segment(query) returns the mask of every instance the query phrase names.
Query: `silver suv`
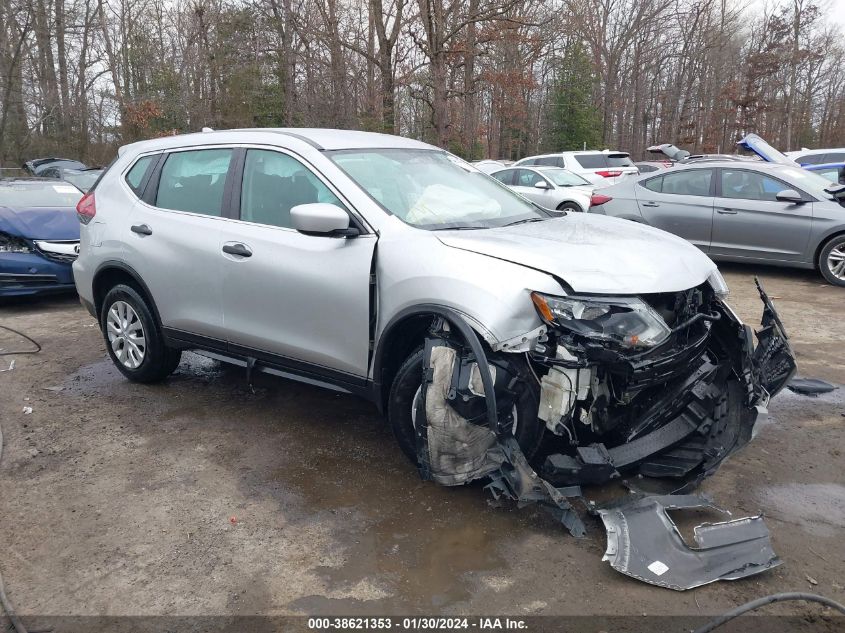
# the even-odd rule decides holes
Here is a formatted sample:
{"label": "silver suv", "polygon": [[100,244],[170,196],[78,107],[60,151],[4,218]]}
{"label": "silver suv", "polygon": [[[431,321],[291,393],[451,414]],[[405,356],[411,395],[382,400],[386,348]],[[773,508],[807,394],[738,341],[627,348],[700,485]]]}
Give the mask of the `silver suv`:
{"label": "silver suv", "polygon": [[[624,471],[678,479],[701,477],[749,438],[761,408],[795,369],[788,343],[769,301],[756,349],[749,331],[723,301],[728,289],[712,260],[684,240],[654,228],[604,216],[547,212],[448,152],[414,140],[364,132],[308,129],[266,129],[209,132],[151,140],[124,147],[94,189],[80,201],[81,252],[73,267],[80,299],[100,324],[112,362],[129,379],[143,383],[162,380],[175,370],[185,349],[245,367],[364,396],[385,412],[403,450],[434,480],[458,484],[490,471],[491,437],[515,438],[525,454],[533,455],[544,435],[559,436],[566,446],[546,475],[562,482],[610,478]],[[600,469],[590,459],[597,446],[609,457]]]}

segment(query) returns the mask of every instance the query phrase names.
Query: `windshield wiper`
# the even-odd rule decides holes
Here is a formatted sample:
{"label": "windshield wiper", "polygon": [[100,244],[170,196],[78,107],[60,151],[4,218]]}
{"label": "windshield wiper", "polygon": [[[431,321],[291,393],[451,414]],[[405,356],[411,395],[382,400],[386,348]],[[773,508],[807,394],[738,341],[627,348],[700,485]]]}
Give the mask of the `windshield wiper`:
{"label": "windshield wiper", "polygon": [[473,230],[486,229],[491,227],[481,225],[460,225],[456,226],[446,226],[433,228],[428,230],[435,231],[458,230]]}
{"label": "windshield wiper", "polygon": [[503,225],[504,227],[534,222],[543,221],[549,218],[533,217],[532,218],[528,218],[516,221]]}

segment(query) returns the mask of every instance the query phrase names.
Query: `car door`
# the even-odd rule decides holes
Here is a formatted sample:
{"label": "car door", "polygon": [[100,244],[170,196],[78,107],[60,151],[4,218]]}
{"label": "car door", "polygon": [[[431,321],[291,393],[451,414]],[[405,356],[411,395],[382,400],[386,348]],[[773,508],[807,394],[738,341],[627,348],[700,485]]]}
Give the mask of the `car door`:
{"label": "car door", "polygon": [[221,245],[241,249],[243,254],[217,252],[222,271],[224,315],[231,351],[296,369],[317,372],[340,372],[360,378],[366,376],[368,368],[371,314],[370,279],[376,236],[368,231],[355,238],[331,237],[301,234],[292,227],[290,209],[296,205],[320,202],[334,204],[349,211],[349,206],[331,186],[297,156],[277,149],[248,148],[245,152],[239,191],[233,196],[239,209],[238,219],[227,222],[221,233]]}
{"label": "car door", "polygon": [[[221,290],[220,231],[228,208],[227,195],[231,182],[234,149],[215,147],[172,151],[160,156],[143,194],[126,216],[123,238],[126,263],[138,273],[152,294],[163,326],[170,334],[186,338],[198,337],[217,340],[225,347]],[[139,174],[143,177],[142,162],[154,159],[142,156],[127,173],[126,186],[131,189]]]}
{"label": "car door", "polygon": [[[517,169],[514,179],[513,189],[530,200],[545,208],[555,209],[553,192],[555,187],[537,172],[527,169]],[[546,188],[542,189],[535,186],[538,182],[544,184]]]}
{"label": "car door", "polygon": [[638,181],[634,188],[642,216],[648,224],[685,238],[706,253],[710,250],[713,223],[714,169],[690,168],[659,175],[645,180]]}
{"label": "car door", "polygon": [[[786,182],[766,173],[746,168],[720,168],[717,185],[711,254],[715,256],[758,259],[785,262],[803,261],[806,256],[812,225],[812,198]],[[806,201],[800,204],[778,201],[775,194],[789,188],[802,194]]]}

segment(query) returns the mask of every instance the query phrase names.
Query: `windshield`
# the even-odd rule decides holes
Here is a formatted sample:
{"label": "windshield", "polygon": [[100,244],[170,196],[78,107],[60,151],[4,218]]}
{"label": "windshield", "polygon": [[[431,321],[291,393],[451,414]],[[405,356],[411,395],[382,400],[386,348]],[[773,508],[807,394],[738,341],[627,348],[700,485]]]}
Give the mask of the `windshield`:
{"label": "windshield", "polygon": [[784,165],[781,169],[781,173],[785,174],[790,177],[795,185],[807,192],[817,197],[828,200],[832,198],[831,194],[824,190],[836,184],[818,174],[799,167],[792,167]]}
{"label": "windshield", "polygon": [[102,170],[78,171],[65,170],[63,174],[63,178],[84,192],[87,192],[94,184],[102,173]]}
{"label": "windshield", "polygon": [[21,208],[44,207],[75,207],[82,196],[82,192],[73,185],[54,181],[53,183],[0,183],[0,206]]}
{"label": "windshield", "polygon": [[407,223],[420,228],[431,230],[454,228],[482,229],[502,226],[516,222],[550,218],[544,211],[460,159],[440,150],[393,149],[367,149],[363,150],[342,150],[327,152],[331,159],[381,206]]}
{"label": "windshield", "polygon": [[543,169],[539,171],[557,186],[566,187],[571,186],[590,185],[590,182],[574,173],[564,169]]}

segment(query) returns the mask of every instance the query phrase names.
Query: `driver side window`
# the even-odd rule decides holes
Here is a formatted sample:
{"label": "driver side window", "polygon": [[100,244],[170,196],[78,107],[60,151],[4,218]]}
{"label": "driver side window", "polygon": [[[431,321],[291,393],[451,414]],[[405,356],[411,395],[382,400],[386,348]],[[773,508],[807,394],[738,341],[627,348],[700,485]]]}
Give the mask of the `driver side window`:
{"label": "driver side window", "polygon": [[783,182],[760,173],[741,170],[722,169],[721,176],[722,198],[766,201],[776,201],[777,192],[794,188]]}
{"label": "driver side window", "polygon": [[535,172],[527,170],[518,170],[517,174],[516,183],[517,186],[528,187],[533,187],[535,184],[545,180],[540,175]]}
{"label": "driver side window", "polygon": [[290,213],[291,208],[298,205],[312,203],[329,203],[345,209],[343,203],[304,165],[290,156],[276,151],[251,149],[247,151],[244,167],[241,197],[240,218],[245,221],[285,228],[292,228]]}

